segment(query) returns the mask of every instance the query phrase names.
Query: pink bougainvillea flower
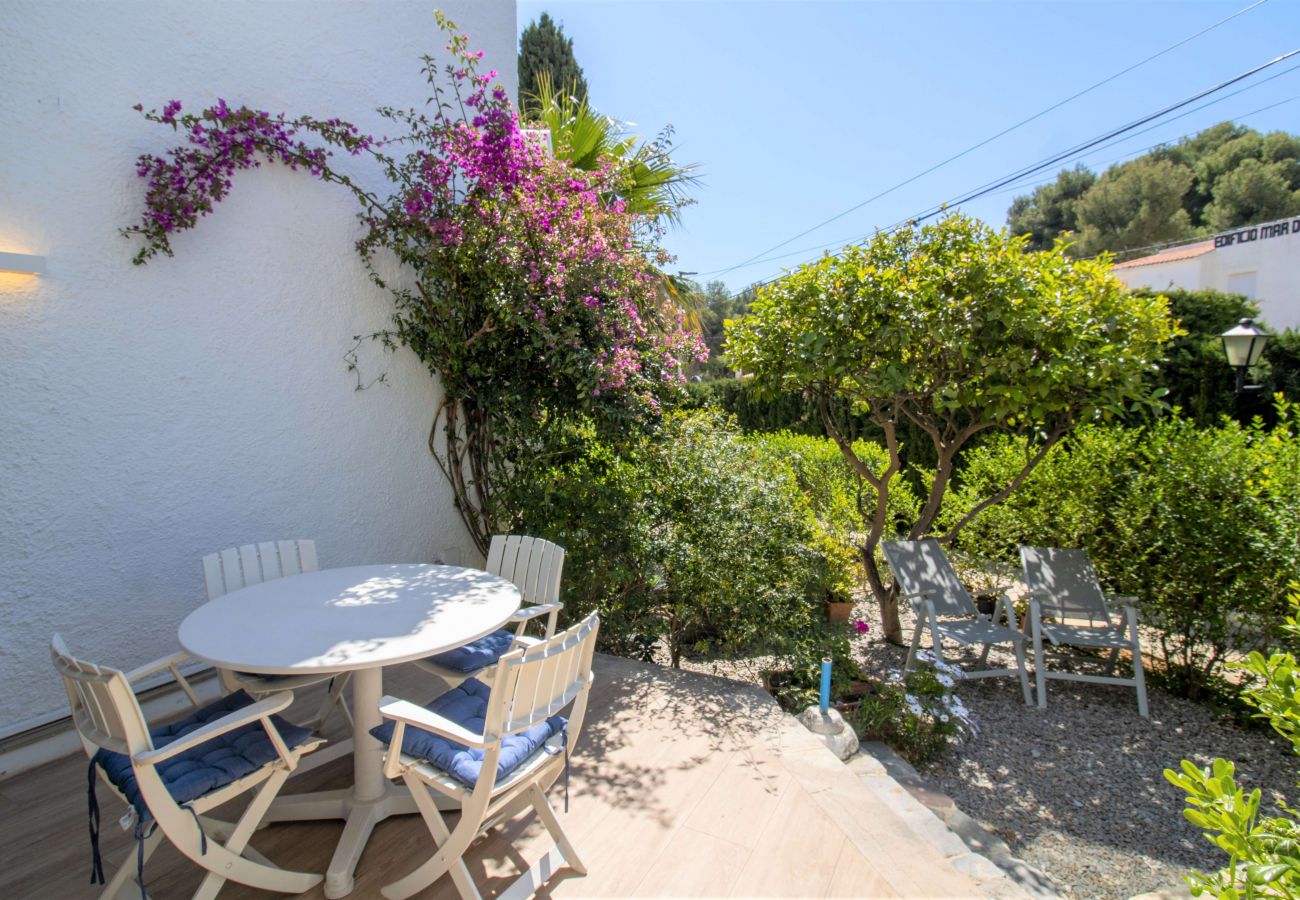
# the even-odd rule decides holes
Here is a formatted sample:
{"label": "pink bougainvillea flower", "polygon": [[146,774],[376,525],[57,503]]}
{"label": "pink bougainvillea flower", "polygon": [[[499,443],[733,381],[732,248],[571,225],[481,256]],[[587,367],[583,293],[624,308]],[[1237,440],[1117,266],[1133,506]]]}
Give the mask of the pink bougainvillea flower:
{"label": "pink bougainvillea flower", "polygon": [[859,619],[853,621],[853,627],[858,634],[867,634],[870,630],[870,625],[864,621]]}

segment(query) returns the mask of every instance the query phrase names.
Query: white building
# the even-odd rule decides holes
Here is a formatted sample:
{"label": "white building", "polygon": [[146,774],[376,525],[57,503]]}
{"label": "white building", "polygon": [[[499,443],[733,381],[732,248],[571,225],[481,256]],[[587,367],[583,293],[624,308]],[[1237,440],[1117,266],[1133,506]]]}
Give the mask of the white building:
{"label": "white building", "polygon": [[1300,217],[1250,226],[1222,233],[1204,241],[1171,248],[1153,255],[1127,261],[1114,266],[1114,274],[1131,287],[1202,289],[1213,289],[1245,295],[1259,304],[1263,321],[1275,329],[1300,327]]}
{"label": "white building", "polygon": [[[0,273],[0,681],[0,740],[67,716],[65,692],[49,661],[49,636],[59,630],[80,655],[128,669],[176,648],[177,624],[204,599],[200,555],[253,540],[315,538],[323,566],[434,561],[480,565],[426,445],[439,388],[411,353],[362,348],[365,375],[388,374],[387,382],[359,392],[343,360],[354,338],[389,325],[393,301],[370,282],[353,246],[358,234],[355,200],[345,191],[274,164],[237,175],[230,195],[215,213],[174,239],[175,256],[132,266],[135,244],[117,233],[143,212],[144,184],[134,171],[140,153],[162,154],[179,140],[171,130],[145,121],[132,106],[160,108],[174,97],[195,112],[221,99],[271,111],[348,119],[369,133],[385,133],[376,106],[422,107],[428,96],[420,56],[443,52],[433,10],[443,8],[515,95],[517,26],[514,0],[318,0],[312,3],[180,0],[103,3],[7,0],[0,31],[0,253],[45,257],[44,275]],[[368,187],[385,187],[379,167],[336,154],[335,160]],[[0,269],[20,268],[11,256],[0,259]]]}

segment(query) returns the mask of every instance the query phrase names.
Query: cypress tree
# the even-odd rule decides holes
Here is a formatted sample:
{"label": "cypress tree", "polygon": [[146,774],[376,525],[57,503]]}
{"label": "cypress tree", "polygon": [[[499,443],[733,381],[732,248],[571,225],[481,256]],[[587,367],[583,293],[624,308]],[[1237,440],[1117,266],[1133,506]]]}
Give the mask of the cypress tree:
{"label": "cypress tree", "polygon": [[551,86],[558,92],[570,93],[581,102],[587,98],[587,83],[573,53],[573,40],[565,37],[561,26],[557,26],[548,13],[543,12],[538,20],[529,24],[521,34],[518,58],[519,86],[520,93],[518,107],[525,118],[536,115],[538,110],[532,96],[538,92],[537,79],[540,72],[549,73]]}

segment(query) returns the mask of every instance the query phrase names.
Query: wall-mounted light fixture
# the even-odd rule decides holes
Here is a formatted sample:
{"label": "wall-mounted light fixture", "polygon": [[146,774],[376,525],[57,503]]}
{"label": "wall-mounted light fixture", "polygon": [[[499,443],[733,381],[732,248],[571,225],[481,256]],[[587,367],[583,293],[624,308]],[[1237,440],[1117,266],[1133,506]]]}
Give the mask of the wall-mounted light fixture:
{"label": "wall-mounted light fixture", "polygon": [[0,252],[0,272],[7,272],[23,274],[46,274],[46,257],[22,253]]}

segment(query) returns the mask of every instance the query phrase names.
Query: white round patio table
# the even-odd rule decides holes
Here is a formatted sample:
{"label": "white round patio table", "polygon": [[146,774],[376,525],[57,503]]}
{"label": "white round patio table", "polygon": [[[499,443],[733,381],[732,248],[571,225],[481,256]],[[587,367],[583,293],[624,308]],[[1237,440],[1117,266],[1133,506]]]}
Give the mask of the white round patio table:
{"label": "white round patio table", "polygon": [[350,789],[280,797],[264,821],[345,818],[346,825],[326,874],[325,896],[343,897],[353,889],[353,873],[374,825],[391,815],[417,812],[408,794],[383,778],[383,745],[368,733],[381,722],[382,667],[422,658],[464,645],[502,627],[521,604],[521,593],[512,582],[479,570],[437,565],[375,565],[330,569],[276,579],[236,590],[202,605],[187,616],[179,627],[179,643],[191,654],[220,668],[270,675],[351,673],[354,783]]}

